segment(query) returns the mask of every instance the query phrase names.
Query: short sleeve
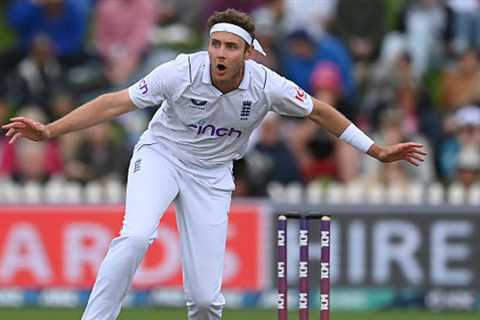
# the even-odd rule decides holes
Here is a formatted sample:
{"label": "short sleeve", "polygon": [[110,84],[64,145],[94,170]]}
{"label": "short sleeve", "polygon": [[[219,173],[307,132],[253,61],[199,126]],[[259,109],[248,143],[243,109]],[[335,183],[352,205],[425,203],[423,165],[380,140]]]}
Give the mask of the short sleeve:
{"label": "short sleeve", "polygon": [[293,82],[285,78],[270,70],[268,70],[267,75],[266,92],[271,104],[271,110],[272,110],[282,115],[297,117],[305,117],[309,115],[313,108],[313,101],[309,94],[308,94]]}
{"label": "short sleeve", "polygon": [[128,88],[128,92],[131,100],[138,108],[143,108],[160,105],[165,100],[168,98],[171,90],[168,89],[174,85],[175,75],[177,72],[175,61],[170,61],[155,68],[151,73]]}

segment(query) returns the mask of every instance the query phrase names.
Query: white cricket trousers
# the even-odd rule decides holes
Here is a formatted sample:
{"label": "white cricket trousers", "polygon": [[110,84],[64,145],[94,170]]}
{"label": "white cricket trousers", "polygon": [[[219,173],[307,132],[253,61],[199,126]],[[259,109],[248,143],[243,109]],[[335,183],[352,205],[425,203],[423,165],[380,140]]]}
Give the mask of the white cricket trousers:
{"label": "white cricket trousers", "polygon": [[96,281],[81,320],[113,320],[117,318],[123,301],[131,285],[133,277],[150,244],[155,240],[160,219],[171,203],[175,201],[177,224],[180,240],[184,283],[188,320],[209,320],[220,319],[225,300],[221,292],[222,277],[227,230],[227,222],[233,184],[230,168],[226,166],[219,169],[192,171],[171,156],[158,144],[152,145],[140,145],[136,147],[129,167],[126,200],[126,211],[120,236],[113,239],[98,272]]}

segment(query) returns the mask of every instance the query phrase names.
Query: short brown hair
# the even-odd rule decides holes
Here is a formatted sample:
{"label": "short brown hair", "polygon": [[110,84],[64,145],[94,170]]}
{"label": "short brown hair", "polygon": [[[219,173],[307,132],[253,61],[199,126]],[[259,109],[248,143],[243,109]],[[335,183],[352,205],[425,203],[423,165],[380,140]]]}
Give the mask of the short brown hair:
{"label": "short brown hair", "polygon": [[235,9],[226,9],[228,10],[214,12],[209,18],[207,24],[209,30],[214,24],[220,23],[229,23],[237,25],[241,27],[247,31],[254,39],[255,37],[255,24],[253,18],[246,13]]}

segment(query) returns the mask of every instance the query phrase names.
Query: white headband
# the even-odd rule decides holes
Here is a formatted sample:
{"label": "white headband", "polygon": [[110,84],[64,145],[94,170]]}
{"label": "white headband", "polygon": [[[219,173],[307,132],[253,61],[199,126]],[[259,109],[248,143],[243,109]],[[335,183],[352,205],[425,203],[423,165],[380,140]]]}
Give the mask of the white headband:
{"label": "white headband", "polygon": [[246,41],[249,45],[253,45],[254,49],[256,50],[265,56],[266,56],[266,54],[262,47],[257,39],[253,39],[252,37],[246,30],[239,26],[234,24],[228,23],[217,23],[211,27],[209,34],[211,35],[215,32],[229,32],[239,36]]}

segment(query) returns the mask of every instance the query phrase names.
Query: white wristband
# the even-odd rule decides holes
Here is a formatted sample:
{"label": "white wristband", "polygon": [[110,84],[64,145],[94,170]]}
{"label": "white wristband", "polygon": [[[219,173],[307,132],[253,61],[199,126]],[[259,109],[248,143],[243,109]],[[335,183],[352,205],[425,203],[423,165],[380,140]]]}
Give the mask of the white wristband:
{"label": "white wristband", "polygon": [[369,149],[374,143],[374,141],[368,137],[368,136],[352,123],[351,123],[339,137],[340,139],[356,148],[358,150],[362,152],[366,153]]}

